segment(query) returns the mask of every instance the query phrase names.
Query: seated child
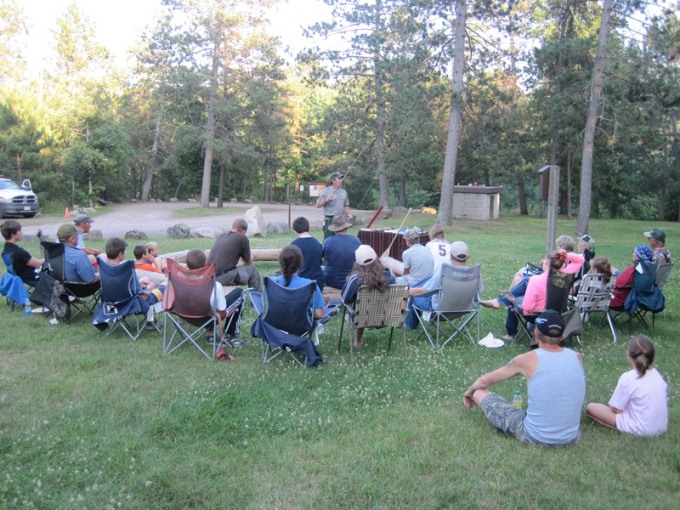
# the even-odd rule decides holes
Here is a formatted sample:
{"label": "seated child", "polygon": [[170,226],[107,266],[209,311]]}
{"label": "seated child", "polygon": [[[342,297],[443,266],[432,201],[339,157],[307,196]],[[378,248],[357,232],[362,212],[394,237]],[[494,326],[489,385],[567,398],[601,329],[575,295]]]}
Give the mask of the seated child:
{"label": "seated child", "polygon": [[621,376],[610,400],[608,406],[600,403],[591,403],[587,405],[587,413],[590,418],[604,426],[637,436],[655,436],[664,433],[668,427],[667,385],[660,373],[652,366],[654,359],[655,351],[653,342],[647,336],[635,336],[629,343],[627,349],[627,360],[632,369]]}

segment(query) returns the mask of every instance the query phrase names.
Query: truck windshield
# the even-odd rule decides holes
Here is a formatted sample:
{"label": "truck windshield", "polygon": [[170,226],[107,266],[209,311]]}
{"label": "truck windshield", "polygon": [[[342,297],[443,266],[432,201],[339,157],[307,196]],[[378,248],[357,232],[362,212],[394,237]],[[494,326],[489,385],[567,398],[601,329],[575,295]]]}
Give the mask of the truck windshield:
{"label": "truck windshield", "polygon": [[20,189],[18,185],[12,181],[10,180],[0,180],[0,189]]}

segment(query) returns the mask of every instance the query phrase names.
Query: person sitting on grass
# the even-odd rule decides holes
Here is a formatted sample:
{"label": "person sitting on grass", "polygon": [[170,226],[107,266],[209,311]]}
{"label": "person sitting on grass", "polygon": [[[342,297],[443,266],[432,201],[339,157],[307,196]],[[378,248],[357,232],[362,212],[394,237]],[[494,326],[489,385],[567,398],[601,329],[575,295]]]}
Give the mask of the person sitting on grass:
{"label": "person sitting on grass", "polygon": [[[560,346],[565,325],[560,313],[548,309],[536,319],[535,337],[539,348],[517,356],[505,366],[481,376],[465,391],[463,398],[465,406],[470,409],[479,406],[494,427],[524,443],[553,446],[574,444],[580,437],[579,426],[586,385],[581,355],[577,352]],[[493,385],[510,379],[519,374],[527,380],[528,406],[526,410],[517,407],[500,396],[487,390]]]}
{"label": "person sitting on grass", "polygon": [[[301,287],[307,284],[312,280],[298,276],[297,274],[303,263],[303,258],[301,250],[297,246],[289,245],[282,249],[278,258],[281,271],[280,275],[274,277],[273,281],[282,286],[294,289]],[[316,320],[324,317],[324,302],[322,294],[318,286],[316,285],[313,306],[313,313]]]}
{"label": "person sitting on grass", "polygon": [[22,226],[18,221],[10,219],[4,221],[0,227],[0,231],[6,242],[3,249],[2,256],[9,255],[13,266],[14,273],[26,284],[32,287],[37,286],[39,275],[39,270],[44,263],[44,259],[36,259],[26,250],[17,244],[23,237]]}
{"label": "person sitting on grass", "polygon": [[668,426],[667,384],[660,373],[652,365],[655,354],[654,344],[647,336],[641,335],[632,338],[628,344],[626,354],[627,360],[632,369],[621,375],[608,405],[593,402],[587,405],[587,413],[590,418],[602,425],[622,432],[641,437],[656,436],[664,433]]}
{"label": "person sitting on grass", "polygon": [[[395,279],[389,270],[383,267],[378,256],[371,246],[365,245],[361,245],[355,251],[355,263],[351,272],[342,290],[341,297],[343,303],[351,308],[355,305],[359,288],[364,285],[371,290],[376,289],[382,292],[386,290],[390,284],[395,283]],[[357,328],[356,333],[356,340],[353,346],[359,350],[362,346],[362,337],[364,332],[364,328]]]}
{"label": "person sitting on grass", "polygon": [[[228,297],[225,296],[223,287],[219,282],[215,281],[214,292],[211,293],[210,303],[216,314],[222,319],[226,319],[228,306],[234,302],[239,298],[243,291],[242,289],[235,289],[231,291]],[[207,262],[207,257],[204,250],[196,249],[192,249],[187,253],[185,262],[188,269],[192,270],[201,268],[205,266]],[[233,313],[239,314],[233,318],[232,323],[237,323],[240,319],[241,307]],[[214,331],[208,331],[208,343],[214,342]],[[227,359],[231,361],[236,361],[235,357],[229,353],[223,348]],[[236,327],[229,325],[232,332],[232,337]]]}

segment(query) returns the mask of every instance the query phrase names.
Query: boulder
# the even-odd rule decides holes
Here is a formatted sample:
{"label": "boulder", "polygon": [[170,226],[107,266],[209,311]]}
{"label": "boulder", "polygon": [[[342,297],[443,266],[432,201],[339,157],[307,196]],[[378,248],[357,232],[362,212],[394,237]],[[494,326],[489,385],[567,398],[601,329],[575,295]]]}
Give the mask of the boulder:
{"label": "boulder", "polygon": [[384,208],[381,213],[380,216],[381,219],[387,219],[391,217],[393,213],[391,209]]}
{"label": "boulder", "polygon": [[167,228],[167,234],[169,238],[176,239],[187,239],[191,237],[191,230],[189,226],[185,224],[177,224]]}
{"label": "boulder", "polygon": [[187,201],[190,203],[197,203],[197,200],[193,198],[189,198]]}
{"label": "boulder", "polygon": [[392,213],[395,214],[404,214],[408,213],[409,209],[405,207],[399,206],[397,206],[393,208]]}
{"label": "boulder", "polygon": [[266,232],[274,234],[283,233],[289,233],[290,231],[287,223],[283,222],[271,222],[266,225]]}
{"label": "boulder", "polygon": [[147,240],[148,238],[147,234],[146,233],[142,231],[137,229],[132,229],[134,230],[127,231],[124,236],[124,239],[129,240]]}
{"label": "boulder", "polygon": [[251,204],[254,202],[251,199],[247,198],[242,202],[245,204]]}
{"label": "boulder", "polygon": [[199,227],[191,230],[191,237],[196,238],[202,238],[215,239],[224,232],[217,228],[211,227]]}
{"label": "boulder", "polygon": [[231,203],[236,203],[239,201],[235,198],[232,198],[228,201]]}
{"label": "boulder", "polygon": [[91,229],[87,234],[83,234],[83,239],[86,240],[100,240],[104,239],[102,231],[98,229]]}
{"label": "boulder", "polygon": [[175,203],[179,201],[177,197],[171,197],[169,200],[170,203]]}
{"label": "boulder", "polygon": [[261,210],[258,205],[249,209],[245,212],[244,217],[248,224],[247,237],[266,237],[266,225]]}

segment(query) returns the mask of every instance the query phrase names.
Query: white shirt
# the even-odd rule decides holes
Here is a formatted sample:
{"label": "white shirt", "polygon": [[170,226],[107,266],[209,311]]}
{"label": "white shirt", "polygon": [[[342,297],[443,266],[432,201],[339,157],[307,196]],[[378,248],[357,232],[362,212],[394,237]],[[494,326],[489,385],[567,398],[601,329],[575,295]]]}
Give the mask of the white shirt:
{"label": "white shirt", "polygon": [[433,269],[434,273],[439,271],[443,263],[449,263],[450,259],[450,244],[444,240],[440,239],[435,239],[428,242],[426,246],[432,253],[434,260],[434,265]]}
{"label": "white shirt", "polygon": [[668,424],[667,393],[667,385],[660,374],[654,367],[647,371],[643,377],[639,377],[635,368],[621,375],[616,388],[609,402],[609,406],[622,410],[621,414],[616,414],[616,426],[618,430],[638,436],[653,436],[661,434],[666,431]]}

